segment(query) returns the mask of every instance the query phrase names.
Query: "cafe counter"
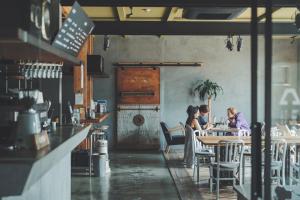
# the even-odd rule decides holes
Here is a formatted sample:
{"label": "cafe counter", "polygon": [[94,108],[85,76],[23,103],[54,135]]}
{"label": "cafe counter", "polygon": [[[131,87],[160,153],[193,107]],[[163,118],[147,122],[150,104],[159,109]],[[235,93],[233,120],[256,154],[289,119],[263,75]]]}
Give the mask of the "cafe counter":
{"label": "cafe counter", "polygon": [[57,130],[49,134],[50,145],[38,151],[26,150],[0,150],[0,199],[3,200],[51,200],[56,199],[71,200],[71,151],[83,140],[87,137],[91,125],[82,127],[64,126],[57,127]]}

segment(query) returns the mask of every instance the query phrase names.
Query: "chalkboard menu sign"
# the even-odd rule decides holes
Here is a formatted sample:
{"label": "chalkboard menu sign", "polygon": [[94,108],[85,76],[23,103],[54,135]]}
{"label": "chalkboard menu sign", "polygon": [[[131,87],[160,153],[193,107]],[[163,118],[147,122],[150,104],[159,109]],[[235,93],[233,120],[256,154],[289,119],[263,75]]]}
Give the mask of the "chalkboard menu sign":
{"label": "chalkboard menu sign", "polygon": [[69,14],[59,31],[52,45],[74,56],[77,56],[81,48],[85,42],[88,36],[92,31],[95,25],[94,24],[88,17],[78,3],[75,1]]}

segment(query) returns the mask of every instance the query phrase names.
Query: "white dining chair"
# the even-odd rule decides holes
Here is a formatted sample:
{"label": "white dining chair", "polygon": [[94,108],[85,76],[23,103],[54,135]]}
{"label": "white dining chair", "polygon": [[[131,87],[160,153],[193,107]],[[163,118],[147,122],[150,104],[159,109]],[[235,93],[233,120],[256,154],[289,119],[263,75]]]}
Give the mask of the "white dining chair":
{"label": "white dining chair", "polygon": [[[271,172],[272,174],[271,179],[273,180],[277,180],[277,183],[284,186],[286,185],[285,178],[285,164],[287,149],[287,144],[286,140],[282,139],[272,139],[271,142]],[[280,182],[281,180],[281,184]]]}
{"label": "white dining chair", "polygon": [[286,125],[276,124],[276,128],[277,127],[279,132],[280,132],[282,136],[296,136],[294,135],[293,135],[291,131],[287,125],[285,124]]}
{"label": "white dining chair", "polygon": [[300,153],[299,151],[296,155],[294,162],[291,163],[290,170],[290,185],[298,185],[298,183],[300,187]]}
{"label": "white dining chair", "polygon": [[197,182],[201,181],[199,179],[201,161],[202,159],[203,166],[205,165],[205,161],[208,160],[210,164],[211,160],[211,158],[215,156],[215,153],[214,153],[212,148],[208,146],[204,145],[197,139],[196,135],[204,137],[208,136],[207,131],[203,130],[195,130],[193,135],[194,139],[194,147],[195,151],[194,155],[195,159],[194,158],[195,163],[193,173],[193,178],[195,177],[196,167],[197,169]]}
{"label": "white dining chair", "polygon": [[238,132],[238,136],[242,136],[243,137],[247,136],[251,136],[251,131],[249,130],[244,129],[240,129]]}
{"label": "white dining chair", "polygon": [[[240,183],[241,182],[240,175],[242,163],[244,148],[244,143],[242,140],[238,140],[230,141],[225,140],[219,142],[217,148],[216,161],[210,164],[210,190],[212,193],[213,183],[215,180],[216,184],[217,199],[219,199],[219,189],[220,181],[228,180],[232,180],[234,185],[236,184],[236,179],[238,179]],[[224,172],[224,171],[228,172],[232,172],[233,176],[231,177],[220,177],[220,172]],[[214,175],[214,171],[216,171],[216,176]],[[224,153],[221,153],[221,149],[222,147],[222,152]]]}
{"label": "white dining chair", "polygon": [[194,167],[195,161],[195,156],[194,158],[195,151],[195,147],[194,140],[195,142],[194,132],[192,128],[188,125],[186,125],[185,128],[185,137],[184,154],[184,162],[186,166],[190,168],[190,167]]}

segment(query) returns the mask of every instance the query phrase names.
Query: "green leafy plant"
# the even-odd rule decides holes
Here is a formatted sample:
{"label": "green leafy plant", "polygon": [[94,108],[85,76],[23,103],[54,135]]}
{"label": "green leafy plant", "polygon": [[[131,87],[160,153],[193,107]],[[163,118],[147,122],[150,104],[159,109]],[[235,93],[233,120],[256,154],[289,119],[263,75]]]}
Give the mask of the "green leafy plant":
{"label": "green leafy plant", "polygon": [[[215,100],[217,98],[218,94],[222,93],[223,95],[223,88],[220,86],[215,82],[213,82],[208,79],[204,81],[202,80],[196,82],[192,89],[192,94],[196,96],[197,95],[198,95],[200,100],[204,101],[207,98],[210,111],[211,111],[211,104],[212,98]],[[209,112],[208,119],[209,117],[209,121],[211,121],[211,112]]]}

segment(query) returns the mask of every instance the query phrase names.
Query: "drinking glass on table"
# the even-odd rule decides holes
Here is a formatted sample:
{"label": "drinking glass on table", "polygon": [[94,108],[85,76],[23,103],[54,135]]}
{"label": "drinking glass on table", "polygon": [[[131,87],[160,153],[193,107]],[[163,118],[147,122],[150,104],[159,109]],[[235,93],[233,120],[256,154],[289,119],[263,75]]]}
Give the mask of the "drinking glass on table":
{"label": "drinking glass on table", "polygon": [[217,123],[217,119],[216,116],[213,116],[213,119],[212,124],[216,124]]}
{"label": "drinking glass on table", "polygon": [[225,120],[224,117],[221,117],[220,120],[220,124],[224,125],[225,124]]}

